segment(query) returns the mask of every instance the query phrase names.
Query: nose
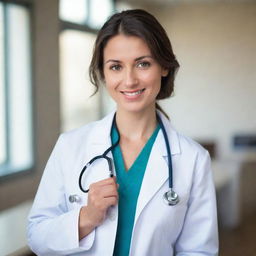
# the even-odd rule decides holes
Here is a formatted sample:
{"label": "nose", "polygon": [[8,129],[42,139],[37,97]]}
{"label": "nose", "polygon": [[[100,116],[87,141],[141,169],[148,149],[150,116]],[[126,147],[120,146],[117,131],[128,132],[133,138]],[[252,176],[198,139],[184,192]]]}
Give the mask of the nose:
{"label": "nose", "polygon": [[129,68],[128,70],[127,68],[124,74],[124,83],[125,87],[130,88],[131,88],[135,87],[138,83],[138,79],[135,71],[134,70]]}

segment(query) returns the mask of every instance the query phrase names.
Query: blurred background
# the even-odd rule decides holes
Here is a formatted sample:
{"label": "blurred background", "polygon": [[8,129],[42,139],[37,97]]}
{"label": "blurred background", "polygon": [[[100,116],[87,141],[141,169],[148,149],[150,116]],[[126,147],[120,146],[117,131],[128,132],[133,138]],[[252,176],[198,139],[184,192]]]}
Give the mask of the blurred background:
{"label": "blurred background", "polygon": [[212,157],[212,169],[217,193],[221,256],[256,256],[256,250],[256,140],[256,1],[250,0],[118,0],[28,0],[0,1],[0,255],[31,255],[26,243],[25,233],[26,219],[48,157],[60,133],[80,126],[100,118],[114,108],[114,104],[106,95],[104,88],[96,96],[90,97],[94,90],[88,79],[88,67],[95,38],[98,30],[108,16],[117,11],[132,8],[143,8],[156,16],[165,28],[171,40],[175,54],[181,66],[176,78],[175,93],[173,97],[160,103],[171,118],[173,125],[182,133],[193,138],[209,150]]}

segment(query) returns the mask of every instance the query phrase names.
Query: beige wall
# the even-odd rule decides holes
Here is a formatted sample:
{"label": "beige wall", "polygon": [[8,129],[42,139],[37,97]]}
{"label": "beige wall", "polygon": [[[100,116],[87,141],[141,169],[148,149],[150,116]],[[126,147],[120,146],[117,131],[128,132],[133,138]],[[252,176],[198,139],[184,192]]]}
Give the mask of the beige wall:
{"label": "beige wall", "polygon": [[58,136],[60,124],[59,118],[59,67],[58,36],[59,32],[58,9],[58,0],[31,0],[33,7],[33,30],[34,36],[33,40],[34,62],[34,77],[33,86],[34,94],[35,132],[36,145],[35,149],[36,161],[36,169],[31,173],[22,175],[1,181],[0,186],[0,210],[14,205],[28,199],[33,198],[40,178],[46,162]]}
{"label": "beige wall", "polygon": [[218,155],[221,159],[236,158],[243,160],[256,159],[256,151],[234,151],[231,144],[233,135],[237,133],[256,133],[256,121],[255,117],[256,101],[256,3],[218,3],[214,4],[192,4],[174,5],[162,8],[149,8],[159,19],[166,29],[171,39],[175,53],[181,65],[176,82],[175,96],[171,99],[164,102],[163,106],[170,115],[176,127],[187,135],[200,140],[215,140],[218,144]]}

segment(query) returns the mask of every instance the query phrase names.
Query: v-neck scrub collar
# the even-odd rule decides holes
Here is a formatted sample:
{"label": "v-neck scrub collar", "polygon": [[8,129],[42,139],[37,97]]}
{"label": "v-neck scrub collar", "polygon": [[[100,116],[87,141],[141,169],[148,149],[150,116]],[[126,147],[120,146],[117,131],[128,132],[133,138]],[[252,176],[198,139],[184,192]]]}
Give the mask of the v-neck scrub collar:
{"label": "v-neck scrub collar", "polygon": [[[158,124],[156,129],[146,143],[141,151],[128,171],[126,170],[121,150],[120,145],[117,146],[112,150],[117,179],[119,186],[118,193],[119,191],[118,214],[118,225],[117,229],[115,245],[114,254],[116,256],[121,255],[119,256],[129,255],[130,244],[134,221],[136,209],[137,201],[139,194],[144,175],[152,148],[160,128]],[[111,132],[111,140],[113,145],[117,141],[119,134],[116,126],[113,126]]]}

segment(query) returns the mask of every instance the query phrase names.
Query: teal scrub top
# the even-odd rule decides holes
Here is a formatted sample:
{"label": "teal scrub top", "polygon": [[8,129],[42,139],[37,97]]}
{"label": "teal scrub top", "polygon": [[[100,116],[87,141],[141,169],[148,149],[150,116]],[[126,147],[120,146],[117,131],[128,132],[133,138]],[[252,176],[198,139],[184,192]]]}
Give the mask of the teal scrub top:
{"label": "teal scrub top", "polygon": [[[142,182],[148,161],[153,145],[158,133],[160,126],[158,125],[138,156],[128,171],[126,170],[120,146],[118,145],[112,150],[117,178],[117,182],[119,185],[118,191],[119,195],[118,210],[118,223],[115,244],[114,252],[113,256],[128,256],[129,254],[131,238],[133,228],[136,209],[137,201],[139,194]],[[111,131],[111,140],[113,145],[118,139],[118,133],[117,129],[114,125]]]}

